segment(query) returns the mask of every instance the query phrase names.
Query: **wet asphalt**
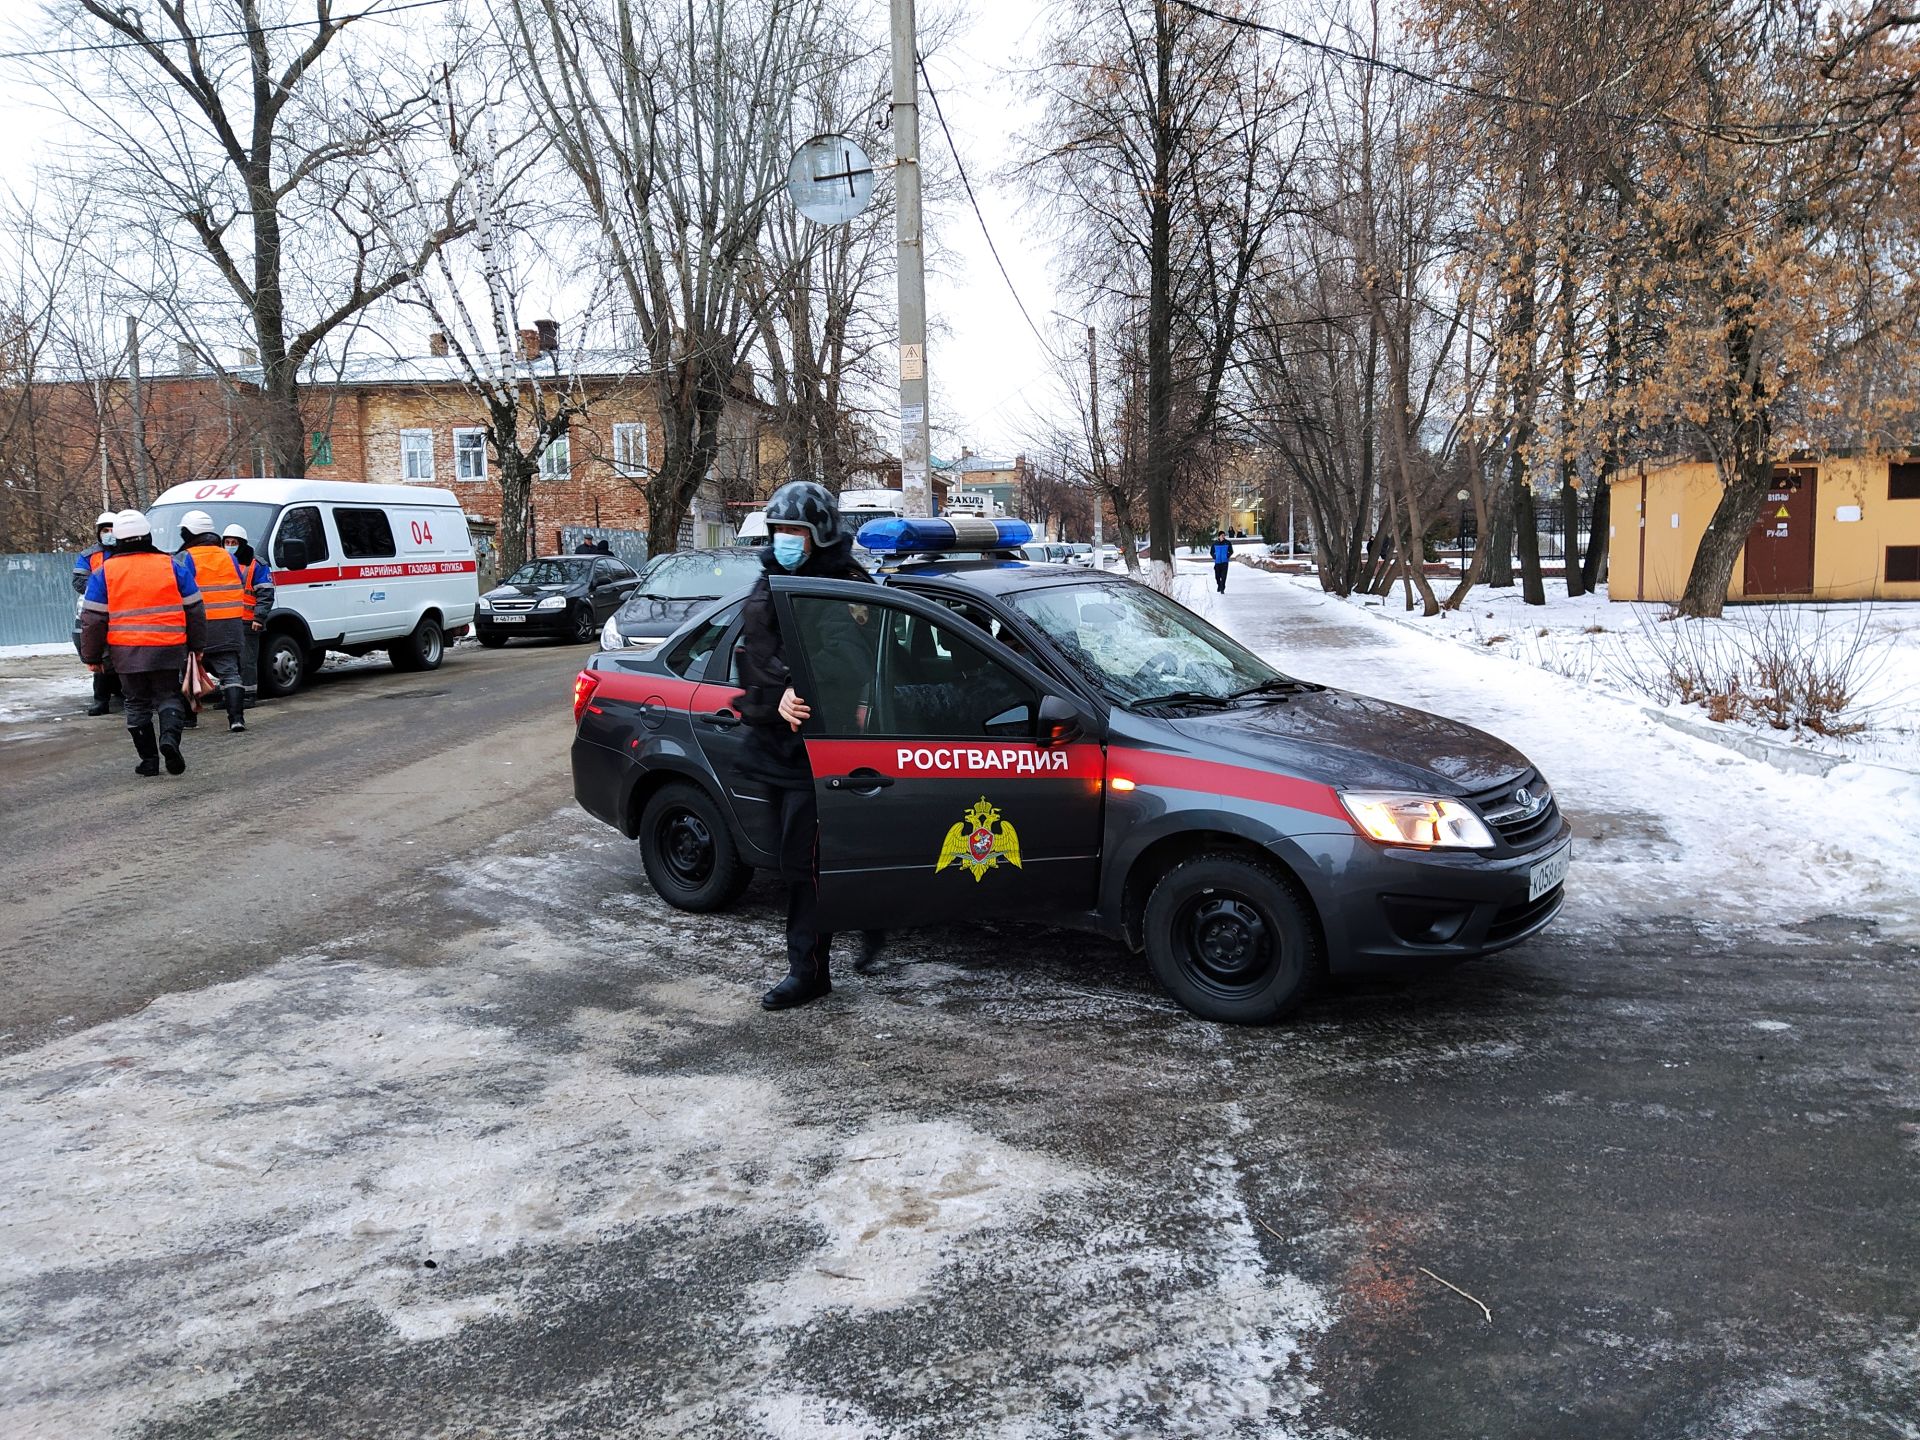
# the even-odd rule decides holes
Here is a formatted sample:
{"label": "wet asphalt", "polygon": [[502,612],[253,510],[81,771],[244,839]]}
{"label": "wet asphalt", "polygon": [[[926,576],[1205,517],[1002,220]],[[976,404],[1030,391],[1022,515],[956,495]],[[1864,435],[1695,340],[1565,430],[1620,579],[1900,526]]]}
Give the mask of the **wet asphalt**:
{"label": "wet asphalt", "polygon": [[[1286,1027],[1248,1031],[1196,1023],[1166,1001],[1136,958],[1080,935],[990,924],[902,935],[883,974],[839,977],[831,999],[792,1015],[763,1015],[753,999],[777,971],[777,897],[761,883],[734,913],[692,918],[659,904],[630,845],[572,810],[564,762],[567,655],[457,654],[436,677],[433,717],[461,728],[453,760],[378,711],[419,678],[368,672],[282,725],[277,770],[378,783],[407,774],[401,801],[350,825],[369,868],[339,858],[346,810],[302,836],[285,813],[270,863],[223,868],[221,885],[329,891],[280,929],[182,964],[174,912],[111,965],[79,957],[22,885],[1,910],[4,976],[20,998],[0,1073],[0,1187],[12,1238],[0,1267],[0,1434],[73,1436],[767,1436],[1864,1437],[1920,1434],[1919,956],[1910,937],[1829,909],[1765,926],[1588,905],[1529,945],[1441,974],[1331,988]],[[93,771],[1,749],[22,864],[50,866],[60,806],[83,804]],[[1266,596],[1225,614],[1240,634],[1338,658],[1378,643],[1366,625]],[[205,834],[254,811],[208,799],[184,813]],[[116,937],[143,933],[119,890],[99,921]],[[432,797],[464,775],[477,796],[446,819]],[[138,885],[159,884],[179,860],[141,862]],[[82,845],[78,873],[124,863]]]}

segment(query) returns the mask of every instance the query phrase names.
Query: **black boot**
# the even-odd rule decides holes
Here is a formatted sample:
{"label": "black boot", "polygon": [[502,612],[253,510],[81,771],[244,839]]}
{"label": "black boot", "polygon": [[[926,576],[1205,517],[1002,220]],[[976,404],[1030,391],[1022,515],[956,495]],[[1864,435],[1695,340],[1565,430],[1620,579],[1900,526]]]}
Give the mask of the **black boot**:
{"label": "black boot", "polygon": [[157,776],[160,769],[159,752],[152,723],[150,721],[138,728],[129,727],[129,732],[140,758],[133,772],[139,776]]}
{"label": "black boot", "polygon": [[795,956],[790,943],[789,974],[764,995],[761,1002],[763,1009],[780,1010],[801,1006],[831,993],[828,958],[831,936],[822,938],[807,952]]}
{"label": "black boot", "polygon": [[198,712],[190,706],[185,706],[184,711],[183,728],[198,728]]}
{"label": "black boot", "polygon": [[857,974],[870,975],[888,968],[883,957],[887,942],[887,931],[867,930],[860,933],[860,951],[853,967]]}
{"label": "black boot", "polygon": [[185,771],[186,765],[180,746],[181,737],[177,730],[163,729],[159,738],[159,749],[165,763],[165,768],[170,775],[179,775]]}
{"label": "black boot", "polygon": [[84,713],[91,717],[103,716],[109,712],[111,694],[109,678],[103,673],[96,672],[92,678],[93,701]]}
{"label": "black boot", "polygon": [[243,716],[244,706],[243,691],[236,687],[229,687],[223,691],[230,732],[243,732],[246,728]]}

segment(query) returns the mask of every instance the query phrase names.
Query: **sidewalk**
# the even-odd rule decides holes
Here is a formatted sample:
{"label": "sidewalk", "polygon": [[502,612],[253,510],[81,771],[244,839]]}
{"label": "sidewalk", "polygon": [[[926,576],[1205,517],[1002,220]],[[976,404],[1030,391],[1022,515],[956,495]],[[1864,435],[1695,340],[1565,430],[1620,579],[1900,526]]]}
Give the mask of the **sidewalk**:
{"label": "sidewalk", "polygon": [[1920,855],[1906,818],[1920,812],[1920,779],[1880,767],[1848,763],[1826,776],[1791,775],[1651,722],[1634,698],[1614,698],[1502,655],[1483,653],[1397,627],[1276,576],[1236,565],[1225,596],[1214,595],[1209,577],[1182,575],[1182,599],[1289,674],[1442,714],[1489,731],[1521,749],[1545,774],[1575,826],[1577,850],[1566,919],[1577,924],[1602,924],[1624,908],[1731,924],[1790,925],[1830,914],[1870,920],[1888,929],[1919,930]]}

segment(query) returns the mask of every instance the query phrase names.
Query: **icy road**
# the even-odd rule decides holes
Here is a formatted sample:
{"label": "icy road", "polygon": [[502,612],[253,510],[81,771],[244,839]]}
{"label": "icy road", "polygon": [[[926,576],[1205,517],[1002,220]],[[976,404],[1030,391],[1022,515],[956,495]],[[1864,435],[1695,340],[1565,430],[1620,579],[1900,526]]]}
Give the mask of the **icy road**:
{"label": "icy road", "polygon": [[124,731],[58,690],[0,722],[0,793],[9,880],[0,897],[0,1434],[9,1437],[1049,1437],[1803,1437],[1920,1435],[1920,981],[1910,855],[1889,852],[1849,779],[1786,778],[1502,658],[1440,647],[1239,569],[1215,618],[1302,676],[1438,708],[1511,738],[1554,780],[1581,836],[1567,914],[1543,940],[1444,976],[1329,992],[1288,1027],[1252,1032],[1196,1023],[1161,997],[1137,961],[1080,936],[992,925],[907,935],[888,974],[840,979],[829,1002],[777,1016],[754,1003],[779,966],[773,895],[758,887],[736,914],[689,918],[652,897],[630,845],[572,809],[565,761],[573,648],[459,651],[430,676],[363,668],[261,711],[249,735],[190,734],[186,778],[134,783]]}

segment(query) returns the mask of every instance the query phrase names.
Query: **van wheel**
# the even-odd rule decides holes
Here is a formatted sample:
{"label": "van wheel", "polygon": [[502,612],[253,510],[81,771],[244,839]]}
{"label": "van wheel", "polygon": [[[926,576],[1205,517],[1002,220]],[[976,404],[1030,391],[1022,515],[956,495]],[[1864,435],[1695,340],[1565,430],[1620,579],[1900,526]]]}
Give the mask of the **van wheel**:
{"label": "van wheel", "polygon": [[312,673],[307,651],[293,635],[283,631],[268,635],[263,643],[258,663],[258,691],[264,697],[284,697],[297,691]]}
{"label": "van wheel", "polygon": [[1148,964],[1164,988],[1189,1011],[1204,1019],[1239,1024],[1271,1024],[1293,1011],[1311,994],[1325,971],[1313,916],[1291,886],[1271,868],[1233,854],[1209,853],[1181,862],[1160,879],[1147,902],[1144,926]]}
{"label": "van wheel", "polygon": [[389,657],[395,669],[403,671],[430,671],[438,668],[444,657],[444,635],[437,620],[429,616],[423,618],[408,637],[389,646]]}
{"label": "van wheel", "polygon": [[661,898],[677,908],[694,912],[712,912],[730,907],[747,888],[753,873],[741,860],[729,828],[717,805],[703,790],[691,784],[673,783],[663,787],[647,801],[638,831],[647,878]]}

